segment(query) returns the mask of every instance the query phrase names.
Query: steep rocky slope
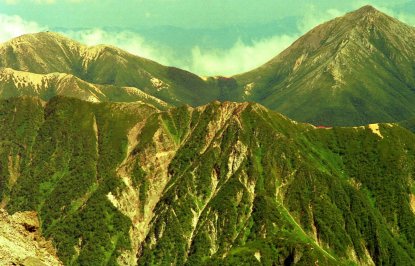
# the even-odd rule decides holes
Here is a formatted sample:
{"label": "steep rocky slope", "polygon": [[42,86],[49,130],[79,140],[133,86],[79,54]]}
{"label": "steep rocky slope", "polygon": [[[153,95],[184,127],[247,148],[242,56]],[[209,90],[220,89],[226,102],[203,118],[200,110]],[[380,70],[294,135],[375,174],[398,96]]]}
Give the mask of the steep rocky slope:
{"label": "steep rocky slope", "polygon": [[0,200],[9,212],[36,211],[40,217],[43,236],[52,239],[61,260],[67,265],[98,265],[103,264],[138,265],[269,265],[273,264],[326,265],[358,264],[367,265],[411,265],[415,263],[415,162],[415,135],[395,124],[377,124],[354,128],[319,129],[307,124],[298,124],[257,104],[245,103],[216,102],[196,108],[186,106],[161,112],[151,106],[139,103],[91,103],[60,97],[44,102],[35,98],[25,97],[2,101],[0,108]]}
{"label": "steep rocky slope", "polygon": [[16,213],[10,217],[5,210],[0,209],[0,265],[13,265],[36,266],[62,265],[62,264],[57,257],[56,252],[51,242],[42,238],[39,231],[39,222],[36,213],[32,212],[26,212]]}

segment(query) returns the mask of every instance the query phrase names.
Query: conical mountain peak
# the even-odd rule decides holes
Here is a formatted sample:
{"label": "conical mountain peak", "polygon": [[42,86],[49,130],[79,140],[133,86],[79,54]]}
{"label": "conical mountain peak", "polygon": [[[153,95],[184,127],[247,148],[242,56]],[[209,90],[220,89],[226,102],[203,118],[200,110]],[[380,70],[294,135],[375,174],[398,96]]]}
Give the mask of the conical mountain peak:
{"label": "conical mountain peak", "polygon": [[[235,77],[244,91],[249,91],[249,100],[258,101],[270,108],[281,112],[297,120],[308,121],[317,124],[343,125],[371,123],[377,121],[396,121],[403,118],[403,114],[412,114],[415,109],[407,108],[415,98],[413,91],[414,78],[413,62],[415,58],[415,32],[414,28],[369,6],[365,6],[357,10],[317,26],[299,39],[283,52],[264,65],[257,69]],[[368,109],[377,110],[374,116],[370,117],[365,113]],[[315,105],[308,100],[319,98]],[[353,121],[353,123],[343,123],[343,121]],[[403,110],[398,113],[393,110]],[[395,93],[399,87],[399,94]],[[320,103],[325,103],[323,108]]]}
{"label": "conical mountain peak", "polygon": [[[365,28],[374,26],[379,29],[387,30],[393,28],[408,28],[409,26],[398,20],[378,10],[372,6],[368,5],[362,7],[355,11],[348,13],[345,15],[334,20],[335,21],[340,21],[352,27]],[[329,24],[329,22],[325,24]]]}
{"label": "conical mountain peak", "polygon": [[351,13],[362,14],[366,14],[381,13],[381,12],[372,6],[371,5],[368,5],[364,6],[353,12]]}

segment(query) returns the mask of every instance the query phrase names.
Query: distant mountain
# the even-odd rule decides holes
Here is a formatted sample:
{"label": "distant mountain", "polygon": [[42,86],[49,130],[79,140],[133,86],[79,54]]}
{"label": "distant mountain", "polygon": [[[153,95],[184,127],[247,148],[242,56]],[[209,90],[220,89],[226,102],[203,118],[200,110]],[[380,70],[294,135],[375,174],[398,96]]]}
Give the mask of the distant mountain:
{"label": "distant mountain", "polygon": [[283,113],[296,120],[309,122],[320,125],[357,125],[378,122],[399,121],[415,116],[415,70],[413,62],[415,61],[415,29],[397,20],[382,13],[370,6],[366,6],[358,10],[318,26],[299,39],[290,47],[266,64],[250,72],[235,76],[237,93],[231,96],[243,95],[237,99],[259,102],[272,109]]}
{"label": "distant mountain", "polygon": [[21,96],[36,96],[41,98],[47,100],[57,95],[76,98],[87,101],[94,102],[120,101],[125,102],[141,101],[152,105],[160,109],[164,109],[170,107],[167,103],[157,98],[145,93],[134,87],[120,87],[112,85],[102,85],[86,82],[71,74],[58,73],[44,74],[36,74],[29,72],[18,71],[8,68],[4,68],[0,70],[0,98],[4,99]]}
{"label": "distant mountain", "polygon": [[320,129],[308,124],[299,124],[254,103],[214,103],[196,108],[185,106],[161,112],[151,106],[140,103],[90,103],[71,98],[56,97],[47,102],[31,97],[21,97],[0,101],[0,202],[9,212],[36,211],[40,218],[43,236],[53,241],[61,261],[66,265],[304,265],[415,265],[415,135],[395,124],[374,124],[366,127]]}
{"label": "distant mountain", "polygon": [[[136,56],[114,47],[102,45],[92,47],[88,47],[58,34],[49,32],[41,32],[41,33],[25,35],[11,40],[0,46],[0,67],[37,74],[47,74],[56,73],[69,74],[89,83],[101,85],[110,85],[118,87],[130,87],[156,97],[162,101],[175,105],[186,103],[194,105],[205,103],[207,99],[214,99],[216,95],[208,86],[206,82],[196,75],[173,67],[165,67],[153,61]],[[113,97],[112,101],[125,101],[123,91],[120,97]]]}
{"label": "distant mountain", "polygon": [[[415,29],[368,6],[318,26],[299,39],[287,49],[266,64],[249,72],[231,77],[214,77],[202,78],[194,74],[172,67],[166,67],[150,60],[135,56],[117,48],[103,45],[88,47],[55,33],[45,32],[22,36],[0,45],[0,67],[4,68],[0,74],[0,98],[22,95],[39,96],[46,101],[57,94],[93,101],[106,101],[129,102],[139,100],[161,108],[186,104],[197,106],[216,100],[223,101],[256,102],[296,120],[321,125],[356,126],[370,123],[403,121],[415,116],[415,69],[413,65],[415,58]],[[34,81],[26,82],[22,75],[31,80],[51,80],[33,88]]]}

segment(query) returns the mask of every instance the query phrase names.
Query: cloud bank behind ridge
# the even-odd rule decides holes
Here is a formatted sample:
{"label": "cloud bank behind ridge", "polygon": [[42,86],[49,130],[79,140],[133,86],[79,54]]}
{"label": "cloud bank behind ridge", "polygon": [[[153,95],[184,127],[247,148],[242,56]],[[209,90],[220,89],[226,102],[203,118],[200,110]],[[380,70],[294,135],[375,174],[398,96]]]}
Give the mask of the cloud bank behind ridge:
{"label": "cloud bank behind ridge", "polygon": [[[177,55],[170,48],[157,43],[150,42],[139,34],[131,31],[123,31],[113,32],[97,29],[62,31],[61,34],[74,39],[89,46],[103,44],[115,46],[136,55],[150,59],[165,65],[174,66],[179,67],[203,76],[224,75],[231,75],[241,73],[254,68],[264,63],[269,60],[293,42],[297,36],[291,36],[285,35],[256,40],[249,44],[247,44],[239,40],[229,49],[224,49],[220,50],[214,49],[204,50],[197,46],[193,47],[187,55]],[[0,42],[4,42],[24,34],[34,33],[49,30],[49,28],[32,21],[28,21],[18,16],[11,16],[0,13]]]}
{"label": "cloud bank behind ridge", "polygon": [[[240,39],[228,48],[218,49],[214,47],[207,49],[198,45],[194,46],[185,54],[176,51],[170,47],[160,43],[154,42],[133,31],[125,30],[109,31],[98,28],[94,29],[61,31],[60,33],[87,45],[94,45],[103,44],[115,46],[127,51],[133,54],[153,60],[162,64],[181,68],[192,72],[202,76],[213,76],[220,75],[229,76],[245,72],[255,68],[267,62],[286,48],[302,34],[323,22],[343,14],[343,12],[335,9],[329,9],[323,12],[314,6],[310,5],[306,7],[308,11],[297,23],[297,32],[286,34],[276,35],[254,40],[247,42]],[[35,22],[26,20],[21,17],[2,14],[0,12],[0,43],[21,35],[48,30],[48,26],[40,25]],[[390,10],[380,7],[378,8],[410,24],[415,25],[415,16],[404,13],[395,13]]]}

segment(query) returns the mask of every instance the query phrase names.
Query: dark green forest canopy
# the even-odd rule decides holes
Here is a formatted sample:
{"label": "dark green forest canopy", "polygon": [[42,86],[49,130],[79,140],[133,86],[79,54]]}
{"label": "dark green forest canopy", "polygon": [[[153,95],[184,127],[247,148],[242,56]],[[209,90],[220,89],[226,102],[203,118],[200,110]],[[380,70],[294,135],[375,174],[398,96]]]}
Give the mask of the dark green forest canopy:
{"label": "dark green forest canopy", "polygon": [[318,261],[320,265],[374,263],[378,265],[413,265],[415,261],[415,159],[415,134],[395,124],[381,124],[352,128],[317,129],[313,125],[297,123],[258,104],[248,103],[215,102],[196,108],[185,106],[162,111],[143,103],[91,103],[72,98],[56,97],[46,102],[34,97],[21,97],[0,101],[0,200],[10,213],[32,209],[39,213],[43,236],[52,239],[61,260],[67,265],[135,264],[146,265],[252,265],[291,264],[310,265]]}

